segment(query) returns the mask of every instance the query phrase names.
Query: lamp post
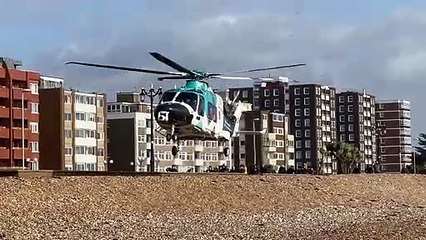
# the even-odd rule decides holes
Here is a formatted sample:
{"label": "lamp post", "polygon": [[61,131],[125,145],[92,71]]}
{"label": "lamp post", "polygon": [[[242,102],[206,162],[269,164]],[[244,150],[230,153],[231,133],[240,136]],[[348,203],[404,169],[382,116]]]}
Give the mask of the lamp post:
{"label": "lamp post", "polygon": [[24,136],[25,138],[24,129],[25,131],[24,124],[24,115],[25,117],[24,110],[24,94],[25,92],[29,92],[32,90],[30,89],[22,89],[21,96],[21,124],[22,140],[22,144],[21,148],[22,150],[22,168],[24,171],[25,167],[25,141]]}
{"label": "lamp post", "polygon": [[151,127],[150,125],[151,131],[151,140],[150,169],[151,172],[154,172],[155,159],[154,158],[154,118],[153,101],[155,96],[163,94],[162,93],[162,89],[161,87],[157,90],[154,89],[153,84],[151,84],[150,88],[147,92],[143,87],[141,90],[141,101],[144,102],[145,98],[147,95],[150,99],[150,108],[151,120],[150,118]]}

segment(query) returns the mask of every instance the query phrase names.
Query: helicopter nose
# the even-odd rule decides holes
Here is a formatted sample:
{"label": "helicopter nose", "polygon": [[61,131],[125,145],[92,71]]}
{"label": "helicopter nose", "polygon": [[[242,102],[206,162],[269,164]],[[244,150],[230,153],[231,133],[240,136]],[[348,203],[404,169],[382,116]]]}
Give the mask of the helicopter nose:
{"label": "helicopter nose", "polygon": [[186,107],[178,103],[165,103],[157,106],[154,113],[155,113],[155,117],[158,123],[161,124],[161,123],[166,124],[173,124],[180,125],[187,124],[191,123],[192,119],[192,116]]}

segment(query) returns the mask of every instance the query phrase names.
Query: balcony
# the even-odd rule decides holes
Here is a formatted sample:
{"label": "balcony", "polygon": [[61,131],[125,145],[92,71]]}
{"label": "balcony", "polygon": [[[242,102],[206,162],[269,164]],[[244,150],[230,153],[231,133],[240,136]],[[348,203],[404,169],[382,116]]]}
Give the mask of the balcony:
{"label": "balcony", "polygon": [[10,157],[9,153],[9,149],[5,148],[0,148],[0,159],[8,159],[10,158],[9,155]]}

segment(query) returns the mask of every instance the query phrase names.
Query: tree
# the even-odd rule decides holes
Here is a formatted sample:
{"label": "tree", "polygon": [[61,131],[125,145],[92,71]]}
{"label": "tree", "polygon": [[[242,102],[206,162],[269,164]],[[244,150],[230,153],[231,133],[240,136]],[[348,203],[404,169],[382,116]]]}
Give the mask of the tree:
{"label": "tree", "polygon": [[338,173],[342,173],[344,174],[351,173],[354,168],[360,163],[361,159],[361,154],[359,150],[352,144],[351,144],[344,142],[339,142],[337,143],[331,143],[326,145],[326,151],[328,155],[333,156],[336,158],[337,162],[337,169]]}

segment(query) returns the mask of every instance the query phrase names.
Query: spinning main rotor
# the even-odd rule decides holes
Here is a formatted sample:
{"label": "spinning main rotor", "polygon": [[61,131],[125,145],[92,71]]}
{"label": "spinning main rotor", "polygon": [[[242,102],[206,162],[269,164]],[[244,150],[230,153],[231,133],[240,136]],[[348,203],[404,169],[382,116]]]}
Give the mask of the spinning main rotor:
{"label": "spinning main rotor", "polygon": [[[157,60],[161,62],[178,71],[179,72],[174,72],[155,70],[140,68],[135,68],[118,66],[101,64],[89,63],[84,62],[72,61],[66,62],[66,64],[73,64],[87,66],[120,70],[136,72],[140,72],[161,75],[168,75],[163,77],[159,77],[158,80],[162,81],[163,80],[170,79],[203,80],[211,78],[223,79],[232,80],[254,80],[257,78],[250,77],[230,76],[226,76],[222,73],[216,73],[202,72],[188,69],[180,65],[174,61],[157,52],[150,52],[150,55],[154,57]],[[247,70],[231,72],[225,74],[236,74],[257,72],[262,71],[279,69],[297,67],[301,66],[305,66],[307,64],[301,63],[302,64],[297,64],[277,66]]]}

